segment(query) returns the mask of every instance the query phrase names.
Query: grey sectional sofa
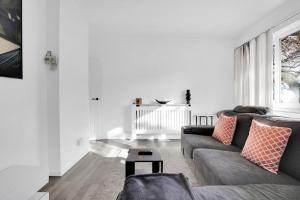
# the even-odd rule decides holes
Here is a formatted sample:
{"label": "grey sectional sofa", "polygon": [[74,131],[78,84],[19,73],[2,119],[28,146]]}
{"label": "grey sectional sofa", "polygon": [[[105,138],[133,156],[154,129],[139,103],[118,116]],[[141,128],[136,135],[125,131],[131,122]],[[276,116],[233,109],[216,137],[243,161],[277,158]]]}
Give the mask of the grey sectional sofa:
{"label": "grey sectional sofa", "polygon": [[[291,119],[267,115],[264,109],[258,109],[251,107],[237,107],[238,109],[223,111],[218,114],[223,113],[237,116],[237,123],[232,145],[228,146],[222,144],[211,137],[214,130],[214,126],[188,126],[182,128],[182,133],[181,145],[182,153],[193,170],[202,187],[191,187],[182,174],[152,174],[131,176],[126,179],[123,190],[119,195],[118,200],[300,200],[300,121],[295,121]],[[278,174],[274,174],[265,170],[249,161],[243,158],[240,154],[244,146],[248,136],[250,127],[253,119],[268,125],[274,126],[289,127],[293,130],[280,163]],[[253,113],[246,113],[250,111]]]}
{"label": "grey sectional sofa", "polygon": [[[231,200],[240,199],[253,200],[257,199],[262,200],[273,200],[286,199],[293,200],[300,199],[300,121],[295,121],[287,118],[283,118],[272,116],[264,116],[256,114],[244,113],[238,113],[226,110],[226,114],[237,116],[237,125],[232,145],[228,146],[222,144],[215,140],[211,136],[215,127],[206,126],[204,127],[188,126],[182,128],[182,152],[195,173],[199,182],[204,187],[196,187],[192,188],[196,200]],[[243,158],[240,154],[244,146],[247,139],[251,123],[253,119],[269,125],[278,126],[290,127],[293,131],[284,154],[280,163],[280,170],[277,175],[265,170]]]}

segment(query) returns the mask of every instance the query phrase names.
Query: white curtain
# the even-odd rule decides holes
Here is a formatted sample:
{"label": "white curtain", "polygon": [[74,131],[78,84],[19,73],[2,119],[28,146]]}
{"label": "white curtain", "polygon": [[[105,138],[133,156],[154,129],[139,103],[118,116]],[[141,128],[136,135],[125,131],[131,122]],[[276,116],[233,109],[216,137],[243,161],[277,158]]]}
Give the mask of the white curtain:
{"label": "white curtain", "polygon": [[266,32],[246,43],[240,47],[235,50],[235,94],[236,104],[241,105],[266,106],[271,107],[272,101],[272,70],[272,37],[270,32]]}

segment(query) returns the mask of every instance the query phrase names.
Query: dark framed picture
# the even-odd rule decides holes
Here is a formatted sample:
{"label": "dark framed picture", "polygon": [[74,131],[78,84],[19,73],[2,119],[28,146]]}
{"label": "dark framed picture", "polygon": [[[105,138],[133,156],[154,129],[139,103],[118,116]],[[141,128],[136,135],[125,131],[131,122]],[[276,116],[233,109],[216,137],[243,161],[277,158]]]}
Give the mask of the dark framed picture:
{"label": "dark framed picture", "polygon": [[23,70],[22,47],[22,0],[0,0],[0,76],[5,77],[15,78],[22,79],[23,77]]}

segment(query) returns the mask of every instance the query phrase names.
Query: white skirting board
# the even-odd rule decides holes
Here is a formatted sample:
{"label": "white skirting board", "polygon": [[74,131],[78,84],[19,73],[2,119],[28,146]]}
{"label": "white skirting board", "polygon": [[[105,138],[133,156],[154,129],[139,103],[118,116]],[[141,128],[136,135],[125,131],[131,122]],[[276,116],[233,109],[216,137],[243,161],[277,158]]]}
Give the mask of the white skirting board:
{"label": "white skirting board", "polygon": [[49,193],[43,192],[37,192],[36,194],[32,196],[29,200],[49,200]]}

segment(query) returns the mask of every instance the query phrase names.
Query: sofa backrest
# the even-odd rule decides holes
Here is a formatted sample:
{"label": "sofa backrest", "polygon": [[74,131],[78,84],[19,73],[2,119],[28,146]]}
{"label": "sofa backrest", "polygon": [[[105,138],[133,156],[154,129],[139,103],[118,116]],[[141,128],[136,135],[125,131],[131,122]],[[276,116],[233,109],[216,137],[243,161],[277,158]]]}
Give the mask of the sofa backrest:
{"label": "sofa backrest", "polygon": [[233,112],[240,113],[252,113],[261,115],[265,115],[269,112],[269,108],[268,107],[254,106],[236,106],[233,110]]}
{"label": "sofa backrest", "polygon": [[292,133],[289,139],[287,146],[280,162],[279,169],[281,171],[297,179],[298,180],[300,180],[300,121],[298,120],[294,120],[289,118],[275,117],[255,117],[255,120],[267,125],[274,126],[284,127],[288,127],[292,129]]}
{"label": "sofa backrest", "polygon": [[227,110],[222,110],[217,113],[218,118],[221,113],[225,113],[242,114],[252,114],[263,115],[267,115],[269,113],[269,109],[268,107],[254,106],[237,106],[233,109]]}
{"label": "sofa backrest", "polygon": [[236,114],[237,118],[237,120],[235,132],[232,142],[232,145],[236,146],[241,149],[243,149],[244,146],[248,137],[251,124],[253,119],[255,115],[251,114]]}
{"label": "sofa backrest", "polygon": [[238,113],[234,112],[231,110],[223,110],[225,111],[220,111],[218,114],[218,116],[222,113],[227,116],[237,116],[237,120],[236,127],[232,143],[232,145],[236,146],[241,149],[243,149],[244,146],[248,137],[251,124],[254,117],[260,116],[261,115],[250,113]]}

